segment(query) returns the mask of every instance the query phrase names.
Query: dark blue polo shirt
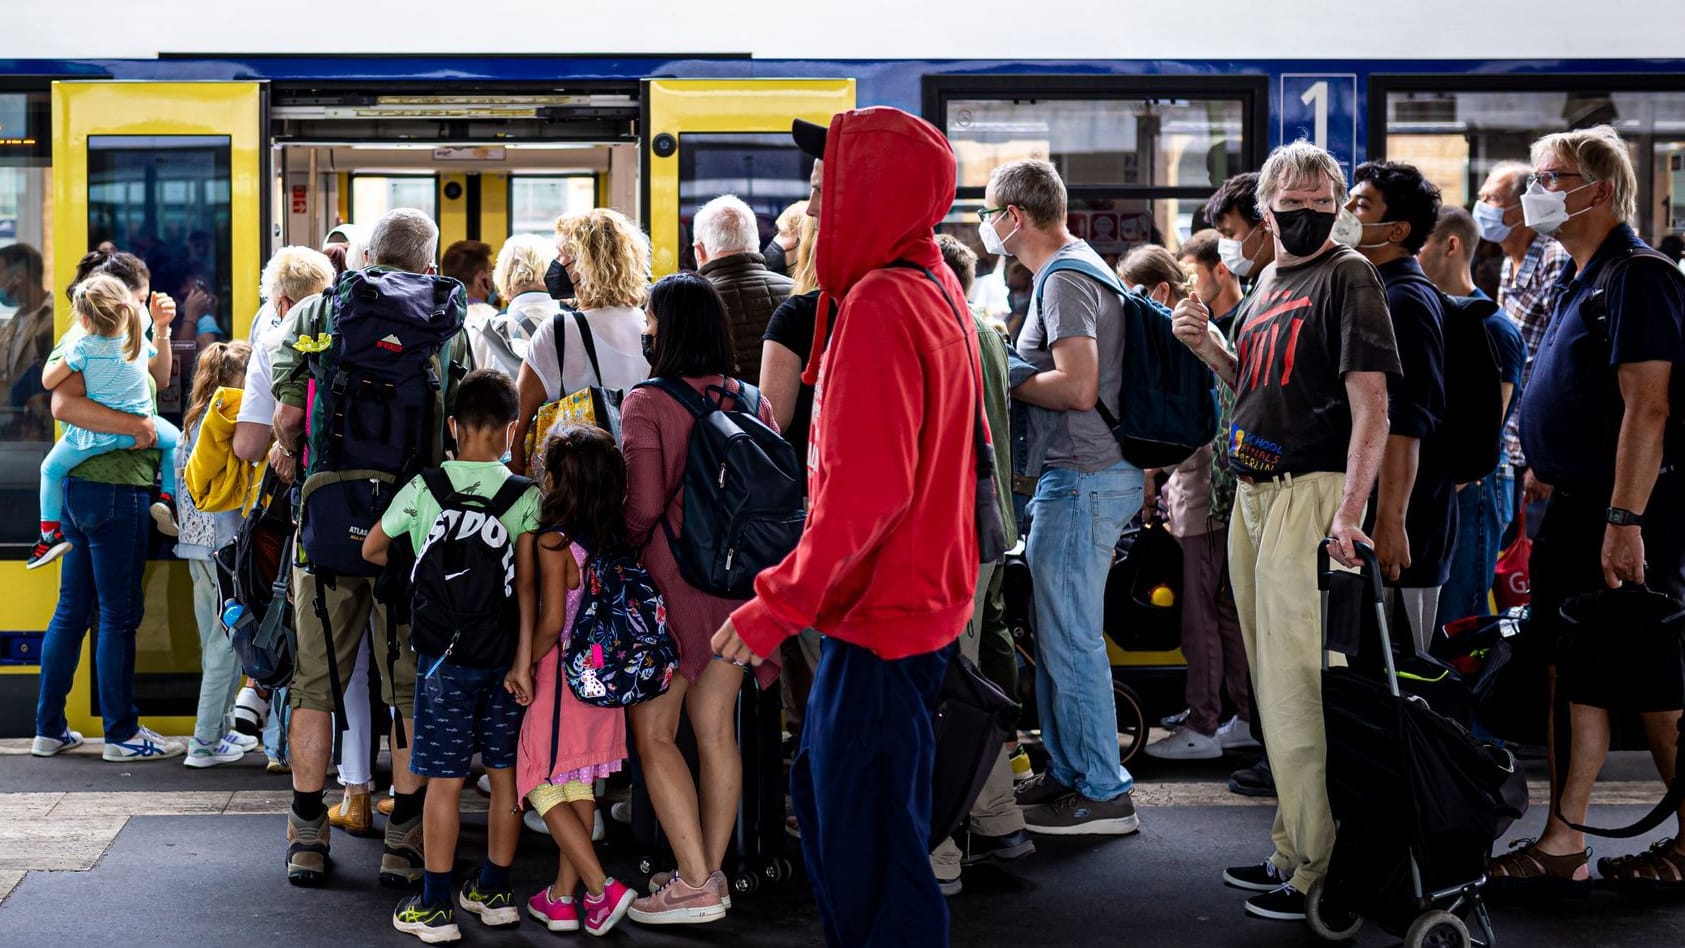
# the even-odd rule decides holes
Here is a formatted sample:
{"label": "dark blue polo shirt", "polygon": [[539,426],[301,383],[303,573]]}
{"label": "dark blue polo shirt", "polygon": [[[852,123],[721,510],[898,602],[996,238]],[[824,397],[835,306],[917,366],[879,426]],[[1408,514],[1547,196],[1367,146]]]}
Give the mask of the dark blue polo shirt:
{"label": "dark blue polo shirt", "polygon": [[[1523,376],[1528,357],[1525,341],[1518,327],[1509,319],[1501,306],[1483,320],[1483,325],[1497,352],[1501,376],[1500,381],[1515,386],[1505,416],[1505,421],[1517,411],[1521,400]],[[1468,298],[1489,301],[1489,296],[1477,287]]]}
{"label": "dark blue polo shirt", "polygon": [[[1538,352],[1534,354],[1532,377],[1521,405],[1520,424],[1523,449],[1539,480],[1547,483],[1581,485],[1603,489],[1612,484],[1622,406],[1614,367],[1627,362],[1672,361],[1676,377],[1685,359],[1685,290],[1677,273],[1670,274],[1658,263],[1640,261],[1628,264],[1607,291],[1610,345],[1606,346],[1588,330],[1579,313],[1601,269],[1633,248],[1647,246],[1626,223],[1615,228],[1589,261],[1582,276],[1570,260],[1558,284],[1552,317]],[[1663,460],[1664,465],[1679,461],[1676,442]],[[1676,378],[1673,391],[1682,390]]]}

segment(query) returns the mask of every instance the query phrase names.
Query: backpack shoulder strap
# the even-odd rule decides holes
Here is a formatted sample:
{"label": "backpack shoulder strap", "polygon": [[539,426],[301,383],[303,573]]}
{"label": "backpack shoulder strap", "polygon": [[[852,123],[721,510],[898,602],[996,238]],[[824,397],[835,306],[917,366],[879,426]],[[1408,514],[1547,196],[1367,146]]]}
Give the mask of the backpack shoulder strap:
{"label": "backpack shoulder strap", "polygon": [[586,318],[583,313],[575,312],[573,316],[573,320],[579,330],[584,348],[595,379],[599,388],[604,387],[603,378],[601,372],[593,334]]}
{"label": "backpack shoulder strap", "polygon": [[440,468],[430,468],[421,473],[424,485],[441,508],[448,507],[451,499],[458,494],[447,472]]}
{"label": "backpack shoulder strap", "polygon": [[[563,369],[565,353],[565,331],[566,316],[568,312],[565,308],[560,308],[551,318],[551,324],[553,331],[553,346],[555,351],[558,376],[558,388],[561,388],[561,376]],[[565,396],[568,392],[561,392]]]}
{"label": "backpack shoulder strap", "polygon": [[634,388],[653,388],[664,392],[689,410],[693,416],[698,418],[716,409],[713,402],[699,394],[687,384],[679,380],[663,377],[655,377],[636,384]]}
{"label": "backpack shoulder strap", "polygon": [[510,475],[491,499],[487,512],[493,517],[501,517],[518,501],[534,483],[524,476]]}
{"label": "backpack shoulder strap", "polygon": [[1115,274],[1086,259],[1074,257],[1064,257],[1051,261],[1037,276],[1035,283],[1035,296],[1038,312],[1047,280],[1056,272],[1067,271],[1077,273],[1095,280],[1120,297],[1129,295],[1127,290]]}
{"label": "backpack shoulder strap", "polygon": [[1625,272],[1627,268],[1643,260],[1650,259],[1665,267],[1669,275],[1676,280],[1685,281],[1685,273],[1681,272],[1676,264],[1660,252],[1646,246],[1632,248],[1603,267],[1592,282],[1591,294],[1579,309],[1579,315],[1588,333],[1607,349],[1613,347],[1606,294],[1619,275]]}

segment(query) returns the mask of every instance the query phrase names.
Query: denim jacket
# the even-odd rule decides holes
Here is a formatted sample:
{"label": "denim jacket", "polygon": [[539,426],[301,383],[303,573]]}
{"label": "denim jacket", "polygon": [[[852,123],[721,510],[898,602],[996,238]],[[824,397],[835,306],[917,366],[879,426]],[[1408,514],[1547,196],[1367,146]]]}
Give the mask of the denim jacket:
{"label": "denim jacket", "polygon": [[[1048,447],[1050,425],[1033,423],[1038,417],[1036,413],[1056,414],[1050,410],[1031,405],[1014,398],[1011,402],[1011,423],[1013,493],[1026,498],[1033,495],[1035,481],[1039,478]],[[1015,388],[1040,371],[1009,346],[1008,351],[1008,375],[1010,388]],[[1032,432],[1041,432],[1033,437]]]}

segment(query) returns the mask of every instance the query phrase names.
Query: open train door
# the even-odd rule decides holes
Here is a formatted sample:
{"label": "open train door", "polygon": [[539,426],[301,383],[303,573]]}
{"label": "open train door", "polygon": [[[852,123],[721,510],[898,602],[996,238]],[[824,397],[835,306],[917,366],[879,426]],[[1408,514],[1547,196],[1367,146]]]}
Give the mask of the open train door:
{"label": "open train door", "polygon": [[[208,339],[246,339],[259,304],[259,282],[266,217],[266,84],[258,82],[136,82],[56,81],[52,89],[54,294],[62,301],[81,256],[104,243],[139,256],[149,265],[152,289],[176,297],[179,311],[170,343],[177,357],[171,384],[159,394],[159,413],[179,424],[197,348]],[[150,530],[143,583],[144,615],[136,635],[136,697],[145,723],[164,734],[191,733],[198,696],[200,647],[187,564],[172,558],[173,542]],[[4,563],[7,596],[0,603],[0,628],[45,628],[58,596],[61,563],[25,574],[21,563]],[[91,634],[86,640],[66,710],[70,726],[90,736],[102,733]],[[70,324],[69,308],[57,307],[55,332],[62,334]],[[6,621],[15,616],[32,624],[20,627]]]}
{"label": "open train door", "polygon": [[690,224],[696,209],[717,195],[734,193],[756,210],[763,246],[773,235],[776,216],[792,202],[807,199],[812,161],[801,154],[789,136],[791,121],[798,118],[826,125],[835,113],[855,108],[854,79],[650,79],[643,82],[641,135],[643,144],[642,209],[652,242],[654,275],[658,277],[683,269],[695,269]]}

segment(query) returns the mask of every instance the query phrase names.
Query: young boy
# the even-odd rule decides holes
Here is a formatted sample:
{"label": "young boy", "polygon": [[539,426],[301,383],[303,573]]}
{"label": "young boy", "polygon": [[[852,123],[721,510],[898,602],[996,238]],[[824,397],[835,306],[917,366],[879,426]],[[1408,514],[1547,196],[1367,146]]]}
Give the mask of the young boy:
{"label": "young boy", "polygon": [[[515,924],[520,920],[510,885],[510,869],[521,824],[514,779],[522,704],[530,700],[530,644],[516,623],[496,621],[479,628],[430,625],[423,613],[444,611],[418,602],[413,627],[418,662],[411,771],[428,779],[424,808],[425,873],[422,893],[402,900],[394,911],[393,927],[430,943],[459,939],[450,889],[460,820],[460,796],[474,753],[479,752],[491,782],[487,858],[478,874],[463,884],[458,904],[490,925]],[[457,446],[456,457],[441,466],[458,495],[472,495],[493,503],[511,474],[500,460],[508,450],[519,407],[516,389],[506,376],[492,370],[477,370],[463,379],[449,425]],[[406,536],[424,560],[428,544],[467,535],[465,542],[480,542],[479,528],[464,534],[441,522],[442,498],[427,486],[427,474],[414,478],[401,490],[365,541],[364,558],[385,565],[393,538]],[[540,492],[529,484],[500,516],[508,549],[539,524]],[[467,582],[514,588],[513,556],[507,560],[505,575],[473,577]],[[459,586],[446,582],[446,600]],[[418,579],[417,598],[427,595]]]}

